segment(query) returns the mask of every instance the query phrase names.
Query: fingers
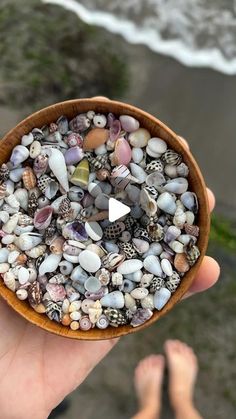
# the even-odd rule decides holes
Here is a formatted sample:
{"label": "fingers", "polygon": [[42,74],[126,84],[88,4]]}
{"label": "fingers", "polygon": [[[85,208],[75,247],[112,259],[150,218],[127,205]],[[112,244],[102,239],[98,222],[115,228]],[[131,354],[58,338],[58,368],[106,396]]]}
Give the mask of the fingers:
{"label": "fingers", "polygon": [[186,294],[184,295],[183,299],[187,298],[195,293],[201,292],[207,290],[207,289],[212,287],[218,280],[220,273],[220,268],[217,262],[212,258],[208,256],[205,256],[197,274],[190,288]]}

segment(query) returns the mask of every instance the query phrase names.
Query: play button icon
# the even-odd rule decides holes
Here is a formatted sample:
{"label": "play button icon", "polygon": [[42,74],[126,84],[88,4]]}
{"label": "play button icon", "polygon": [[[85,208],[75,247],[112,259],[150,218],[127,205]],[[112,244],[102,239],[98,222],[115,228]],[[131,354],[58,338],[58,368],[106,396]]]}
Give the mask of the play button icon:
{"label": "play button icon", "polygon": [[109,201],[109,221],[112,222],[113,222],[121,218],[130,212],[130,207],[128,207],[128,206],[113,198],[110,198]]}

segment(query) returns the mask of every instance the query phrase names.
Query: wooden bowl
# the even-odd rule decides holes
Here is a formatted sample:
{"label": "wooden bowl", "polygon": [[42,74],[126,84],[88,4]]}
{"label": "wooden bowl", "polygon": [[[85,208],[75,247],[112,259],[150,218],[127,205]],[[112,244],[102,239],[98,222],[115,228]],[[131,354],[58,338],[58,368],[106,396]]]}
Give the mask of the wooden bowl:
{"label": "wooden bowl", "polygon": [[112,327],[102,330],[96,328],[85,331],[80,330],[74,331],[67,327],[50,320],[46,315],[39,314],[32,309],[26,302],[20,300],[16,297],[15,293],[10,290],[0,280],[0,294],[12,308],[27,320],[43,329],[61,336],[82,340],[94,340],[109,339],[136,332],[149,326],[158,320],[164,315],[168,313],[187,291],[191,285],[201,264],[207,248],[210,225],[210,218],[206,188],[203,177],[199,168],[190,151],[186,149],[176,134],[163,123],[151,115],[131,105],[115,101],[109,100],[103,97],[94,97],[96,98],[73,100],[64,102],[53,105],[43,109],[31,115],[21,122],[6,135],[0,143],[0,164],[8,161],[10,157],[12,149],[20,142],[23,135],[29,133],[33,128],[42,126],[57,120],[59,116],[64,115],[71,119],[77,114],[91,110],[102,113],[112,112],[116,114],[127,114],[136,118],[140,121],[140,125],[148,129],[153,137],[159,137],[166,141],[169,147],[175,150],[182,155],[190,170],[189,181],[190,189],[196,193],[199,201],[198,226],[200,227],[200,235],[197,243],[200,250],[201,254],[197,262],[185,275],[180,285],[170,299],[163,309],[159,313],[156,309],[151,319],[142,325],[136,328],[128,325],[116,328]]}

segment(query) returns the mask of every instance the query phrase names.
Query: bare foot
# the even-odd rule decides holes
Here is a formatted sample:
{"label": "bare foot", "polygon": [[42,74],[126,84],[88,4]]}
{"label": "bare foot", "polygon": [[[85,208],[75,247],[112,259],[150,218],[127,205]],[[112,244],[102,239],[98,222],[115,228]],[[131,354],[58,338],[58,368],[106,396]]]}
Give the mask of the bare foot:
{"label": "bare foot", "polygon": [[165,343],[165,350],[167,358],[168,367],[169,373],[169,396],[173,407],[178,407],[184,401],[187,403],[192,404],[194,386],[198,370],[198,366],[197,359],[194,353],[193,349],[186,344],[177,340],[167,340]]}
{"label": "bare foot", "polygon": [[142,411],[144,410],[149,412],[150,417],[155,417],[160,412],[161,402],[161,393],[163,376],[164,366],[164,357],[161,355],[150,355],[139,362],[138,366],[136,367],[134,380],[135,384],[136,393],[140,404],[140,408]]}

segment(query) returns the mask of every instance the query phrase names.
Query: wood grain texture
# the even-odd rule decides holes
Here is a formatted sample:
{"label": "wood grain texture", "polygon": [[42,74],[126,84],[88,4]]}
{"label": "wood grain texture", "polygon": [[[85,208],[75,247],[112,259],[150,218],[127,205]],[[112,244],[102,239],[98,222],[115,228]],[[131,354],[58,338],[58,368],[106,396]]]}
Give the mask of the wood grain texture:
{"label": "wood grain texture", "polygon": [[115,101],[109,100],[103,97],[96,97],[89,99],[81,99],[68,101],[56,104],[43,109],[29,116],[9,132],[5,136],[0,143],[0,163],[8,161],[12,150],[20,141],[22,136],[30,132],[33,128],[42,126],[58,119],[59,116],[65,115],[69,118],[73,118],[76,114],[86,112],[90,110],[101,113],[112,112],[116,114],[127,114],[136,118],[140,121],[140,125],[148,129],[153,137],[159,137],[166,141],[169,147],[175,150],[183,156],[183,160],[189,167],[190,171],[189,178],[189,189],[195,192],[198,196],[199,204],[198,224],[200,228],[200,232],[198,243],[201,255],[197,262],[184,277],[180,285],[164,308],[159,312],[155,310],[153,317],[143,325],[137,328],[129,326],[123,326],[116,328],[110,327],[104,330],[100,330],[96,328],[90,330],[86,332],[80,330],[73,331],[66,327],[50,320],[44,315],[36,313],[26,302],[18,300],[15,293],[6,288],[2,281],[0,281],[0,294],[12,308],[27,320],[36,325],[50,332],[66,337],[83,340],[94,340],[109,339],[136,332],[149,326],[158,320],[164,315],[168,313],[187,291],[191,285],[204,257],[207,248],[210,225],[210,215],[205,183],[198,165],[190,152],[184,147],[176,134],[163,123],[151,115],[131,105]]}

